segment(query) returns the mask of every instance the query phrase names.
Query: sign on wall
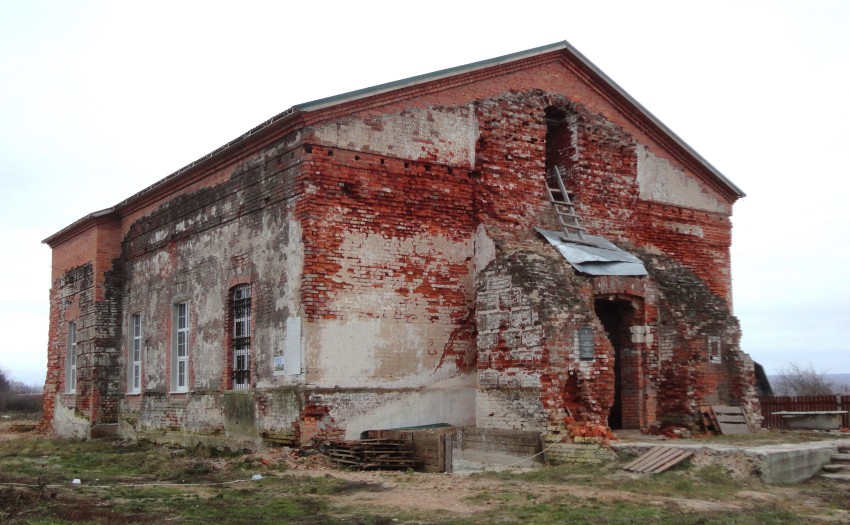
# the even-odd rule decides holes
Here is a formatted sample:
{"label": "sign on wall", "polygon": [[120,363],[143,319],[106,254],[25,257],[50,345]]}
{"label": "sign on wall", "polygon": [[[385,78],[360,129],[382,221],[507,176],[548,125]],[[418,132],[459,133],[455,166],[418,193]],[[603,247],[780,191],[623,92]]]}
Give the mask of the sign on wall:
{"label": "sign on wall", "polygon": [[589,326],[579,328],[578,332],[579,354],[580,360],[593,360],[595,356],[594,333],[593,328]]}

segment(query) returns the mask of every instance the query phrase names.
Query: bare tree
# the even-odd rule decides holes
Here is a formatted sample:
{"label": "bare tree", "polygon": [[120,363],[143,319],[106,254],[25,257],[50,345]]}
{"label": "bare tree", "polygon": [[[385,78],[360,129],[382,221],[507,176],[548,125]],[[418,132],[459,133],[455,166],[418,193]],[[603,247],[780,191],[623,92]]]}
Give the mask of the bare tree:
{"label": "bare tree", "polygon": [[6,408],[7,399],[9,392],[11,386],[9,380],[7,379],[5,371],[0,367],[0,410],[5,410]]}
{"label": "bare tree", "polygon": [[6,371],[0,368],[0,411],[25,412],[37,412],[41,410],[41,397],[38,395],[43,391],[43,387],[36,384],[27,384],[18,380],[12,379],[10,374]]}
{"label": "bare tree", "polygon": [[779,370],[779,375],[777,383],[774,388],[777,395],[786,396],[805,396],[834,395],[838,393],[835,385],[826,379],[825,372],[820,372],[814,369],[813,364],[803,365],[795,363],[789,363]]}

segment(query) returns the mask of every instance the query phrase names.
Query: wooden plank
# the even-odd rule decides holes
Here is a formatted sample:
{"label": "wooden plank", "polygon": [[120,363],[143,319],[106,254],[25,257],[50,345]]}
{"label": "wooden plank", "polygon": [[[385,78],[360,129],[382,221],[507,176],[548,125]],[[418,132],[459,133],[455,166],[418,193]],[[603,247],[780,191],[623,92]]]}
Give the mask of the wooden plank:
{"label": "wooden plank", "polygon": [[624,470],[630,470],[636,467],[646,461],[659,455],[664,451],[665,447],[661,446],[655,446],[648,452],[640,456],[634,460],[623,467]]}
{"label": "wooden plank", "polygon": [[700,411],[703,426],[706,432],[710,434],[713,434],[718,432],[717,428],[714,426],[711,415],[711,407],[706,405],[699,406],[699,413]]}
{"label": "wooden plank", "polygon": [[454,435],[451,433],[444,433],[444,448],[445,452],[444,465],[444,472],[449,473],[453,473],[453,457]]}
{"label": "wooden plank", "polygon": [[661,473],[671,468],[692,455],[693,452],[686,450],[672,447],[656,446],[645,454],[623,467],[623,469],[639,473]]}
{"label": "wooden plank", "polygon": [[677,455],[664,464],[659,466],[655,468],[652,473],[656,474],[661,473],[667,470],[680,463],[694,454],[690,451],[680,450],[680,454]]}
{"label": "wooden plank", "polygon": [[641,465],[639,471],[647,473],[652,472],[656,467],[665,463],[678,454],[678,449],[670,448],[666,448],[661,454],[651,461],[649,461]]}
{"label": "wooden plank", "polygon": [[746,434],[751,433],[749,422],[746,417],[742,407],[736,407],[721,405],[711,406],[717,420],[719,429],[722,433],[728,435],[733,434]]}
{"label": "wooden plank", "polygon": [[625,470],[629,470],[643,461],[645,457],[659,452],[664,447],[658,446],[654,446],[650,451],[640,455],[632,461],[622,467]]}

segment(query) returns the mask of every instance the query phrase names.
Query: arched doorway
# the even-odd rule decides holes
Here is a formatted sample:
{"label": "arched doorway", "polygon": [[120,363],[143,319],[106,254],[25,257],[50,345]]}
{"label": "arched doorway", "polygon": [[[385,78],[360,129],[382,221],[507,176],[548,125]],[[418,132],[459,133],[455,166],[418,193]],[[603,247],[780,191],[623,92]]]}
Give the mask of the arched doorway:
{"label": "arched doorway", "polygon": [[609,428],[616,429],[639,428],[641,420],[639,351],[632,343],[631,328],[635,323],[636,309],[631,301],[615,297],[595,299],[595,311],[605,330],[606,334],[614,349],[614,398],[608,420]]}

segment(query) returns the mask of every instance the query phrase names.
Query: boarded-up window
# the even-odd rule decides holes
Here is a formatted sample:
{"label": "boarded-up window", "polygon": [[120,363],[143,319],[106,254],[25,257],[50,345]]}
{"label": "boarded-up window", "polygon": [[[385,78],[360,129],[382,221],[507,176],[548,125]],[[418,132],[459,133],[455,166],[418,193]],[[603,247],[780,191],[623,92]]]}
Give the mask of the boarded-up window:
{"label": "boarded-up window", "polygon": [[[285,375],[300,375],[303,371],[303,358],[302,331],[302,321],[301,317],[292,317],[287,319],[286,324],[286,335],[284,347],[283,367]],[[277,361],[274,366],[277,370]]]}

